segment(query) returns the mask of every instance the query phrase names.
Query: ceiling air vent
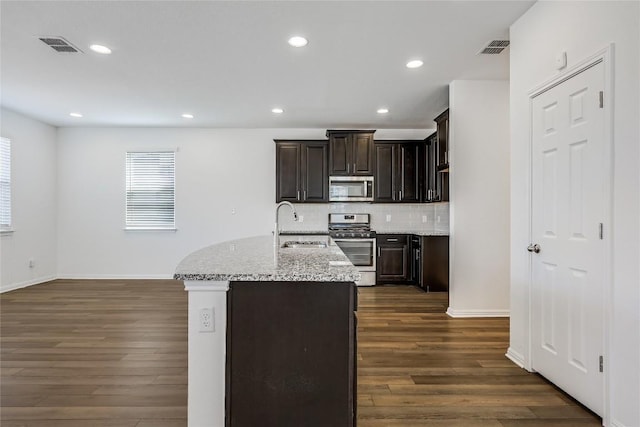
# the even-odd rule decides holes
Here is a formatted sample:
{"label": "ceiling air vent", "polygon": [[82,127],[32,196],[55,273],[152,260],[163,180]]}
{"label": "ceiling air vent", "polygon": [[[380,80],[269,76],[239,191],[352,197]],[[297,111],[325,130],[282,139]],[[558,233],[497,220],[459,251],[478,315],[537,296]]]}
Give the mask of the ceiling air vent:
{"label": "ceiling air vent", "polygon": [[510,44],[509,40],[493,40],[488,43],[478,54],[500,54]]}
{"label": "ceiling air vent", "polygon": [[74,46],[63,38],[56,36],[43,36],[38,39],[53,49],[58,52],[68,53],[72,53],[81,52],[78,48]]}

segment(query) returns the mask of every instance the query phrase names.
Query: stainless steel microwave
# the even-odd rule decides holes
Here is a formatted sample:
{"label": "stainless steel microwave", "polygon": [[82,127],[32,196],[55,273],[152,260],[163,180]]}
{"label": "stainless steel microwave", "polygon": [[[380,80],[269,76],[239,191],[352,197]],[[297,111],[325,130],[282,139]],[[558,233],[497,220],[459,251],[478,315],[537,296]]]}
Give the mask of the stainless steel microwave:
{"label": "stainless steel microwave", "polygon": [[331,176],[329,179],[329,201],[352,202],[362,202],[373,201],[373,194],[374,176]]}

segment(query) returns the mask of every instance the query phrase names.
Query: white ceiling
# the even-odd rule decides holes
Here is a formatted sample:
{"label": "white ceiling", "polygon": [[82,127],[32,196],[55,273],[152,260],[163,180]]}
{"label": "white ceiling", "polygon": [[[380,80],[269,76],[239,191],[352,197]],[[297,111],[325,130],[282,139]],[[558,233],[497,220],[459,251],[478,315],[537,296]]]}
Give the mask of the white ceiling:
{"label": "white ceiling", "polygon": [[[324,128],[432,128],[432,119],[448,106],[448,83],[457,79],[508,79],[508,49],[499,55],[476,55],[489,40],[508,38],[508,27],[532,5],[533,1],[340,1],[4,1],[0,2],[1,28],[1,105],[56,126],[146,126]],[[85,52],[73,54],[57,53],[36,38],[42,35],[63,37]],[[297,33],[310,39],[307,47],[298,49],[288,46],[287,39]],[[107,44],[114,52],[110,55],[98,55],[87,48],[92,43]],[[418,57],[426,64],[420,69],[406,69],[405,62]],[[270,110],[276,106],[284,108],[285,114],[275,116]],[[379,107],[388,107],[391,113],[384,116],[375,113]],[[180,116],[185,111],[196,115],[191,121]],[[82,119],[69,117],[70,111],[84,114]]]}

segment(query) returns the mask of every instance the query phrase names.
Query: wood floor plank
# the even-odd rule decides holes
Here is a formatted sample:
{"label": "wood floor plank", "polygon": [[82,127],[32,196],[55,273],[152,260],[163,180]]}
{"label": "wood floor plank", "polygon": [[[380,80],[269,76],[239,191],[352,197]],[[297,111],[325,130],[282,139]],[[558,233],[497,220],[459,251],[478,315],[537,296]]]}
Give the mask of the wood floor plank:
{"label": "wood floor plank", "polygon": [[[181,283],[167,280],[59,280],[0,295],[0,423],[6,427],[186,427],[187,397],[187,295]],[[505,358],[509,337],[509,319],[452,319],[445,314],[448,304],[447,294],[427,293],[410,286],[359,288],[358,332],[358,427],[391,427],[446,426],[450,427],[599,426],[601,420],[540,377],[522,370]]]}

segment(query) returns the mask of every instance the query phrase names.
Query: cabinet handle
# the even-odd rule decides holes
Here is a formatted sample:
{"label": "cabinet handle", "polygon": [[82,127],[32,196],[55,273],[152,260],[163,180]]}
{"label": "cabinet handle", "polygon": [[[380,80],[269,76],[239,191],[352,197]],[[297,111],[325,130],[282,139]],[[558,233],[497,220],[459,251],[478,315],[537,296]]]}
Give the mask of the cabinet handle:
{"label": "cabinet handle", "polygon": [[398,242],[398,239],[396,238],[387,238],[387,240],[386,238],[387,242]]}
{"label": "cabinet handle", "polygon": [[399,193],[399,200],[402,201],[403,199],[402,194],[402,190],[400,190]]}
{"label": "cabinet handle", "polygon": [[306,194],[306,190],[303,190],[303,201],[306,201],[307,197]]}
{"label": "cabinet handle", "polygon": [[353,163],[353,173],[356,173],[356,163]]}
{"label": "cabinet handle", "polygon": [[297,194],[296,199],[297,200],[299,201],[300,199],[300,192],[301,191],[297,190]]}
{"label": "cabinet handle", "polygon": [[381,247],[378,247],[377,250],[378,257],[382,256],[381,255]]}
{"label": "cabinet handle", "polygon": [[416,261],[419,260],[420,256],[420,251],[418,248],[415,253],[415,259]]}
{"label": "cabinet handle", "polygon": [[347,164],[347,173],[350,173],[350,164]]}

